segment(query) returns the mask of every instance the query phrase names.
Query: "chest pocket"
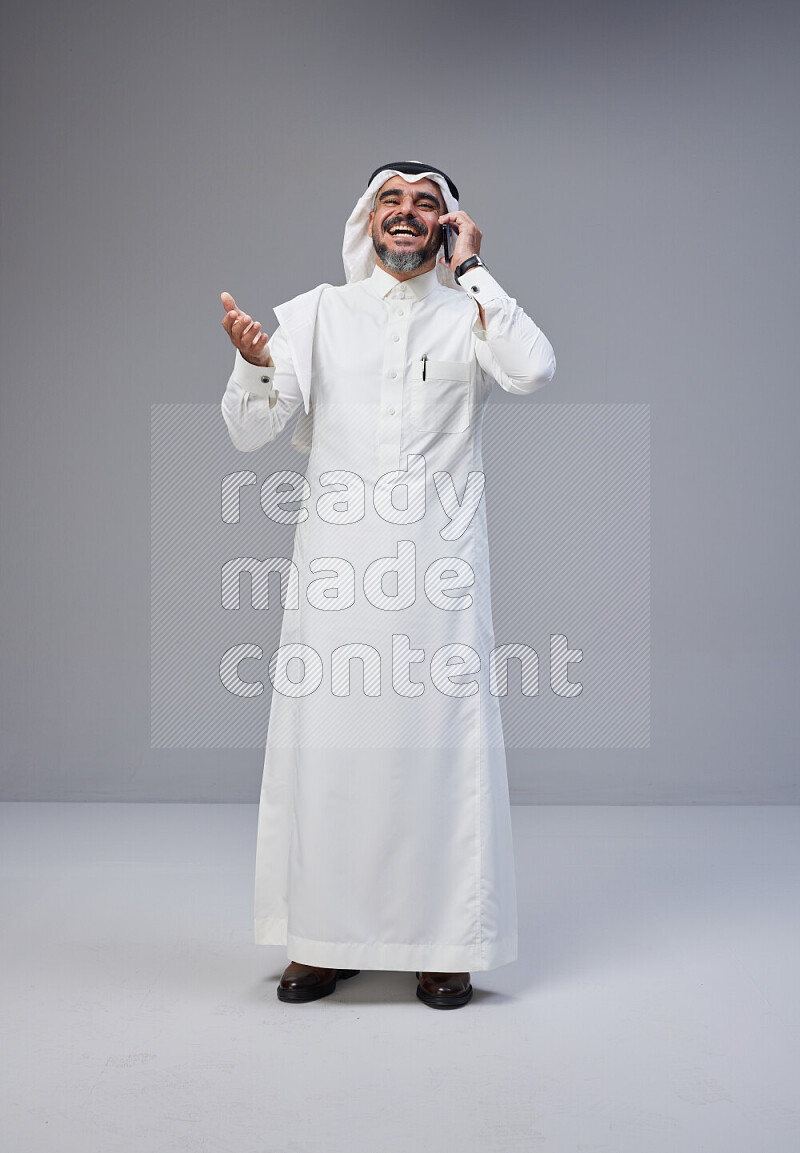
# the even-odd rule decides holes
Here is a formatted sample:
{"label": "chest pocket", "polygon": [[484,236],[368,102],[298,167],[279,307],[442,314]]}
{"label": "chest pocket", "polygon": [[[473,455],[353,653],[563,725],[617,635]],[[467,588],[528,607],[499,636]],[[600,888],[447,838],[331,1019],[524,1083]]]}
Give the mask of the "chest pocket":
{"label": "chest pocket", "polygon": [[469,362],[426,360],[424,381],[422,361],[413,361],[409,377],[411,393],[410,417],[413,427],[421,431],[448,433],[459,433],[467,431],[471,422],[471,366]]}

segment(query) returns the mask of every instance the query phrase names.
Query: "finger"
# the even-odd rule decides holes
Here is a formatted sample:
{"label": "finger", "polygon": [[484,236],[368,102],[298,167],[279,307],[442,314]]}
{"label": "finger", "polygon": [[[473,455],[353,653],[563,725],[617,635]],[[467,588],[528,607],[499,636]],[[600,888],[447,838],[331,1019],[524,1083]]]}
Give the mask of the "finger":
{"label": "finger", "polygon": [[252,318],[248,314],[240,312],[233,325],[233,335],[239,339],[252,322]]}
{"label": "finger", "polygon": [[253,342],[257,334],[255,324],[251,324],[242,336],[241,339],[241,346],[249,352],[252,351]]}
{"label": "finger", "polygon": [[245,330],[245,326],[241,318],[233,324],[229,334],[232,341],[238,349],[242,349],[242,344],[243,333]]}
{"label": "finger", "polygon": [[252,322],[251,324],[243,335],[242,340],[243,345],[249,349],[252,349],[253,344],[260,332],[261,326],[259,322]]}
{"label": "finger", "polygon": [[252,352],[256,352],[258,347],[261,342],[262,335],[261,328],[261,324],[254,324],[248,333],[248,337],[250,341],[250,346]]}
{"label": "finger", "polygon": [[234,298],[229,292],[221,292],[221,300],[226,312],[234,311],[238,311]]}

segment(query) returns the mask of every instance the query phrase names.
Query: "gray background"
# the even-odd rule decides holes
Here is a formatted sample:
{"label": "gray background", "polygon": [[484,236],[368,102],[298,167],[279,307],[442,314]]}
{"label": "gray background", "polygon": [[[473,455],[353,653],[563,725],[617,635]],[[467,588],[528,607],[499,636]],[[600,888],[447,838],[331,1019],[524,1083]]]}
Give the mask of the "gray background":
{"label": "gray background", "polygon": [[795,496],[797,188],[797,9],[788,4],[461,4],[450,10],[410,0],[397,10],[372,4],[34,3],[2,9],[2,684],[2,798],[9,799],[256,800],[263,759],[260,751],[150,748],[150,404],[220,401],[233,357],[219,323],[222,288],[272,326],[271,306],[324,280],[340,283],[343,221],[375,165],[402,157],[423,158],[450,171],[484,234],[483,253],[493,272],[550,336],[559,362],[555,382],[523,403],[644,402],[652,405],[652,719],[650,748],[533,750],[508,754],[513,797],[532,802],[797,802],[794,729],[797,557]]}

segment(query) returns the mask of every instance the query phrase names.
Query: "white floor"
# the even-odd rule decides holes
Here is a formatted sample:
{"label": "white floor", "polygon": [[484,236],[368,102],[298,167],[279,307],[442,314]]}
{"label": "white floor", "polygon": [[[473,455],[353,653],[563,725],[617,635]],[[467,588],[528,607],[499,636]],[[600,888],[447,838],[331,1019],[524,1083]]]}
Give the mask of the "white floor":
{"label": "white floor", "polygon": [[283,1005],[274,991],[287,954],[252,944],[251,914],[255,805],[17,804],[0,805],[2,900],[1,1142],[9,1153],[443,1153],[504,1150],[603,1153],[791,1153],[800,1147],[800,930],[800,808],[514,807],[522,934],[518,962],[474,977],[475,997],[465,1009],[439,1013],[416,1000],[414,973],[370,972],[340,984],[334,996],[306,1005]]}

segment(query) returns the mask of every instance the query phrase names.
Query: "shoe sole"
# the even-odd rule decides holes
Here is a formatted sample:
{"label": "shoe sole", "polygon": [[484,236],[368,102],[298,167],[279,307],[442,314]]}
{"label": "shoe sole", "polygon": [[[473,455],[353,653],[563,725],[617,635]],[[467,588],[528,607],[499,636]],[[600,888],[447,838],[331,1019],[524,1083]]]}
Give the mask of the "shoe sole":
{"label": "shoe sole", "polygon": [[315,988],[303,989],[287,989],[277,985],[277,996],[282,1002],[297,1003],[303,1003],[313,1001],[334,993],[338,979],[347,979],[358,974],[361,970],[348,970],[337,970],[336,974],[332,980],[325,984]]}

